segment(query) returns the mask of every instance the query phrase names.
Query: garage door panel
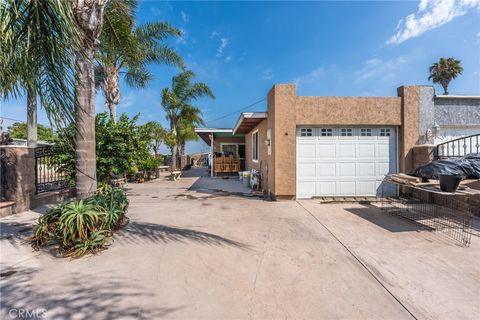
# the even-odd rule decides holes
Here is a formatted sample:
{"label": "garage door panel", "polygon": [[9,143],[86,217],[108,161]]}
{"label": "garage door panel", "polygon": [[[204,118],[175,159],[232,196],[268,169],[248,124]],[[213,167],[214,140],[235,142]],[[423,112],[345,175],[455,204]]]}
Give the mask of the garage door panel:
{"label": "garage door panel", "polygon": [[336,175],[339,177],[355,177],[356,175],[356,162],[352,161],[353,162],[341,162],[337,164],[337,170]]}
{"label": "garage door panel", "polygon": [[368,196],[381,195],[382,189],[390,195],[396,195],[396,188],[382,185],[380,180],[388,173],[395,173],[397,169],[396,156],[397,152],[396,139],[396,132],[395,128],[367,127],[347,128],[337,127],[312,127],[313,136],[305,137],[297,136],[297,197],[303,198],[315,196]]}
{"label": "garage door panel", "polygon": [[316,162],[301,162],[303,163],[299,163],[297,167],[298,172],[298,176],[301,178],[312,178],[316,177],[316,170],[317,166]]}
{"label": "garage door panel", "polygon": [[324,142],[320,144],[317,144],[317,158],[320,159],[335,159],[336,157],[336,147],[335,143],[331,142]]}
{"label": "garage door panel", "polygon": [[317,195],[330,196],[335,196],[336,194],[336,183],[333,179],[332,181],[327,181],[317,182],[317,191],[318,191]]}
{"label": "garage door panel", "polygon": [[372,180],[368,181],[357,181],[357,194],[360,195],[368,196],[369,195],[375,195],[376,193],[376,184],[375,180]]}
{"label": "garage door panel", "polygon": [[329,162],[325,162],[323,163],[317,163],[316,165],[317,167],[318,177],[334,177],[336,174],[336,163],[332,162],[328,163]]}
{"label": "garage door panel", "polygon": [[357,156],[359,159],[364,158],[374,158],[375,156],[375,145],[370,143],[368,144],[360,143],[357,145],[358,151]]}
{"label": "garage door panel", "polygon": [[[354,159],[356,156],[356,144],[354,143],[348,143],[342,142],[337,145],[337,148],[338,152],[337,153],[339,158],[350,158]],[[342,138],[346,138],[348,137],[344,137]]]}
{"label": "garage door panel", "polygon": [[337,195],[345,196],[354,195],[356,194],[356,185],[355,181],[338,181],[337,184]]}
{"label": "garage door panel", "polygon": [[363,162],[365,163],[359,163],[357,164],[358,168],[358,176],[361,177],[368,177],[376,176],[376,167],[375,163],[367,162]]}
{"label": "garage door panel", "polygon": [[317,192],[316,191],[316,186],[317,182],[313,181],[306,181],[302,182],[299,182],[297,186],[298,186],[298,191],[297,189],[298,197],[302,198],[311,197],[315,196]]}
{"label": "garage door panel", "polygon": [[388,159],[390,155],[393,150],[389,150],[391,149],[389,144],[387,143],[389,142],[384,142],[386,143],[381,143],[377,144],[377,157],[385,158]]}
{"label": "garage door panel", "polygon": [[316,158],[316,143],[313,141],[309,142],[303,141],[298,145],[298,153],[302,155],[302,159],[305,160],[310,160],[308,159],[315,160]]}

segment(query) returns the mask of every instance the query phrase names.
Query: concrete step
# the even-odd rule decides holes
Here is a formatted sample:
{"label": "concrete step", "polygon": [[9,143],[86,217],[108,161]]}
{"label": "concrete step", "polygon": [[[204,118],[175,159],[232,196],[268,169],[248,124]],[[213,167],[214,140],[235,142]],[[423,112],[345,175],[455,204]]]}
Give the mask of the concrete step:
{"label": "concrete step", "polygon": [[3,201],[1,202],[0,203],[0,218],[8,216],[13,214],[13,207],[15,203],[16,202],[10,201]]}

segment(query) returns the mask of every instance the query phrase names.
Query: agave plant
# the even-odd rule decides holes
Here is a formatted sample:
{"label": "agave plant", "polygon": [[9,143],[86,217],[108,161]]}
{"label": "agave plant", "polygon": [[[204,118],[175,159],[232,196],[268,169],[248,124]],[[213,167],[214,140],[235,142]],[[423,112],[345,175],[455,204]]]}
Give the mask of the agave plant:
{"label": "agave plant", "polygon": [[63,235],[62,239],[64,247],[66,246],[77,243],[77,241],[87,241],[92,233],[98,230],[102,223],[102,222],[106,215],[105,211],[99,206],[83,200],[69,202],[65,207],[58,221],[59,227],[62,231]]}
{"label": "agave plant", "polygon": [[112,232],[118,229],[126,219],[125,215],[129,204],[126,194],[124,190],[106,185],[101,185],[95,195],[83,200],[75,200],[61,204],[40,217],[31,240],[33,247],[37,249],[52,244],[58,244],[62,253],[66,256],[79,257],[87,253],[94,253],[105,248],[112,241]]}

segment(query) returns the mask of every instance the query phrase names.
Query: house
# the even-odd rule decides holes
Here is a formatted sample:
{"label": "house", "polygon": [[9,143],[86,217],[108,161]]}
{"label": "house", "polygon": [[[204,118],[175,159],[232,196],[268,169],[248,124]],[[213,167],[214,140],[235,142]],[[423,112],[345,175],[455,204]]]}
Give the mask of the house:
{"label": "house", "polygon": [[[198,128],[197,132],[204,141],[212,147],[212,153],[229,151],[245,159],[246,170],[256,169],[261,172],[263,189],[276,198],[307,198],[317,196],[374,196],[382,193],[382,180],[385,174],[399,172],[408,172],[420,163],[417,158],[428,157],[432,154],[414,156],[420,152],[432,153],[432,146],[428,144],[468,134],[480,134],[480,97],[446,96],[435,96],[433,86],[399,86],[396,97],[353,97],[297,96],[295,84],[275,84],[269,92],[266,112],[243,112],[232,129]],[[420,144],[430,148],[416,148]],[[396,192],[392,189],[386,192]]]}

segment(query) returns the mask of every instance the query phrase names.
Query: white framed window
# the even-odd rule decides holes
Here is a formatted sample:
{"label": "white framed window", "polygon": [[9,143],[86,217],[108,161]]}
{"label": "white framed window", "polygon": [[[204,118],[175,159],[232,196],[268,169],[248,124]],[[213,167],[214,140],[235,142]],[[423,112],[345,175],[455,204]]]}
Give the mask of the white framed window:
{"label": "white framed window", "polygon": [[352,136],[353,134],[353,130],[350,128],[341,128],[340,132],[341,134],[341,136]]}
{"label": "white framed window", "polygon": [[257,162],[258,162],[258,130],[252,133],[252,161]]}
{"label": "white framed window", "polygon": [[361,128],[360,131],[360,135],[363,136],[372,136],[372,129],[370,128]]}
{"label": "white framed window", "polygon": [[391,129],[389,128],[380,128],[379,131],[379,135],[382,136],[390,136],[391,134]]}
{"label": "white framed window", "polygon": [[331,128],[322,128],[320,132],[321,134],[321,136],[332,136],[333,134],[333,129]]}
{"label": "white framed window", "polygon": [[309,137],[313,135],[313,131],[312,128],[301,128],[300,131],[300,135],[303,137]]}

